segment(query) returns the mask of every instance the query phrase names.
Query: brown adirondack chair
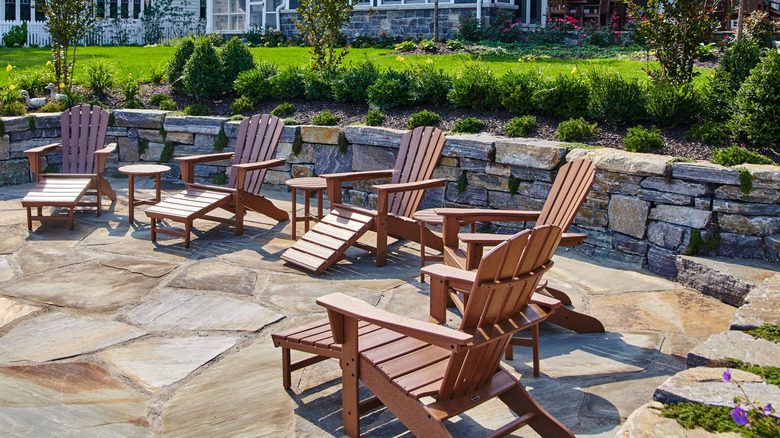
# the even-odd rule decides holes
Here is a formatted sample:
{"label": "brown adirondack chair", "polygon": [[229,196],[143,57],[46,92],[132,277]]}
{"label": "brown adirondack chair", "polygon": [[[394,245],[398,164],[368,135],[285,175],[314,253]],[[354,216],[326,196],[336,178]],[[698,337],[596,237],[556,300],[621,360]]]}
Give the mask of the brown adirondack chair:
{"label": "brown adirondack chair", "polygon": [[[510,238],[484,256],[477,271],[459,330],[402,317],[375,308],[362,301],[337,293],[322,297],[316,302],[327,308],[334,341],[341,345],[343,416],[345,434],[352,437],[359,436],[359,414],[383,404],[414,434],[421,437],[451,437],[443,422],[498,396],[518,417],[487,436],[504,436],[527,424],[544,437],[573,437],[572,433],[536,403],[517,378],[501,366],[500,359],[514,332],[543,321],[548,312],[529,301],[543,273],[553,265],[551,259],[561,235],[560,229],[554,226],[542,226],[530,231],[526,230]],[[373,338],[383,338],[383,342],[366,341],[366,335],[361,335],[361,322],[380,327]],[[446,296],[431,296],[432,317],[443,315]],[[358,397],[359,380],[377,397],[360,403]],[[430,403],[423,397],[433,397]]]}
{"label": "brown adirondack chair", "polygon": [[[589,160],[575,160],[565,165],[560,169],[545,203],[541,211],[526,211],[446,208],[434,210],[443,217],[444,264],[465,270],[476,269],[481,258],[484,247],[494,246],[504,241],[509,236],[496,234],[458,233],[460,221],[532,221],[539,225],[554,225],[565,231],[571,224],[595,181],[595,166]],[[604,332],[604,325],[595,318],[562,306],[551,313],[547,320],[580,333],[595,333]],[[542,282],[537,294],[533,298],[534,302],[549,309],[548,299],[541,295],[547,295],[567,305],[571,305],[571,300],[565,293],[547,286],[546,282]],[[534,351],[534,374],[539,376],[538,351],[538,333],[535,327],[531,339],[518,337],[513,341],[513,345],[533,347]],[[588,235],[564,232],[560,244],[564,246],[580,245]],[[507,349],[507,358],[512,359],[512,348]],[[459,242],[465,243],[466,251],[459,249]],[[459,288],[464,293],[469,288]]]}
{"label": "brown adirondack chair", "polygon": [[[185,248],[189,247],[192,224],[195,219],[205,219],[235,225],[235,236],[243,235],[243,219],[246,208],[268,216],[280,222],[288,219],[288,214],[259,194],[268,168],[284,165],[286,160],[273,158],[284,127],[282,121],[277,117],[264,114],[253,116],[242,121],[239,128],[235,152],[220,153],[176,158],[180,163],[182,179],[186,182],[186,190],[162,201],[144,211],[151,220],[151,239],[155,242],[157,233],[179,236],[185,238]],[[233,159],[227,187],[204,185],[194,183],[194,165],[198,164]],[[164,219],[184,223],[184,232],[159,228],[158,223]],[[217,208],[221,208],[235,214],[233,219],[207,215]]]}
{"label": "brown adirondack chair", "polygon": [[[350,246],[356,246],[376,253],[376,266],[386,266],[388,236],[419,242],[420,236],[417,224],[411,217],[418,207],[426,189],[445,186],[446,180],[429,179],[441,155],[445,140],[440,130],[430,127],[421,127],[406,133],[402,138],[395,169],[320,175],[327,180],[331,211],[281,256],[283,260],[319,274],[339,260]],[[390,183],[372,186],[378,191],[378,203],[376,212],[342,203],[342,186],[346,182],[384,178],[391,177]],[[376,248],[356,241],[368,231],[376,231]],[[426,245],[442,250],[441,239],[429,231],[426,237]]]}
{"label": "brown adirondack chair", "polygon": [[[97,210],[97,216],[101,216],[101,199],[103,195],[108,196],[112,201],[116,200],[116,195],[110,184],[102,175],[108,155],[116,149],[115,142],[104,147],[110,114],[100,107],[88,105],[78,105],[61,113],[61,142],[29,149],[24,152],[29,159],[31,171],[36,175],[36,186],[23,198],[22,203],[27,210],[28,229],[32,230],[32,220],[69,221],[70,230],[74,228],[74,210],[76,206],[94,206]],[[43,174],[42,156],[56,150],[62,150],[62,174]],[[55,207],[66,208],[70,211],[68,216],[43,216],[42,207]],[[85,202],[81,200],[85,196],[96,196],[96,202]],[[37,208],[37,215],[32,215],[31,208]]]}

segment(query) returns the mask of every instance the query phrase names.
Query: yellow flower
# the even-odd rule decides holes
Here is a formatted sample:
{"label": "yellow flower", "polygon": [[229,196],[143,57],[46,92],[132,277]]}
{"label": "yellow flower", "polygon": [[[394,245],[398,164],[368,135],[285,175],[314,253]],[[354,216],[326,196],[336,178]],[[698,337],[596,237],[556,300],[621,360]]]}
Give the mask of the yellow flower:
{"label": "yellow flower", "polygon": [[10,90],[14,90],[16,88],[15,85],[10,85],[9,88]]}
{"label": "yellow flower", "polygon": [[47,61],[46,65],[48,66],[52,66],[52,62],[51,61]]}
{"label": "yellow flower", "polygon": [[649,54],[651,56],[655,56],[656,53],[654,51],[650,51]]}
{"label": "yellow flower", "polygon": [[709,75],[713,78],[715,77],[715,73],[714,70],[711,70],[711,75]]}
{"label": "yellow flower", "polygon": [[428,58],[426,62],[428,64],[432,64],[433,62],[433,60],[429,58]]}
{"label": "yellow flower", "polygon": [[404,58],[401,56],[397,56],[396,60],[402,62],[404,62]]}
{"label": "yellow flower", "polygon": [[522,62],[520,63],[524,62],[523,58],[519,58],[518,61],[518,62]]}
{"label": "yellow flower", "polygon": [[572,69],[571,74],[578,74],[579,72],[578,68],[576,67],[578,66],[576,66]]}
{"label": "yellow flower", "polygon": [[534,57],[530,57],[526,60],[529,62],[534,62],[535,60],[535,58]]}
{"label": "yellow flower", "polygon": [[60,89],[65,88],[65,83],[60,83],[59,86]]}
{"label": "yellow flower", "polygon": [[6,69],[9,73],[13,68],[14,67],[10,65],[12,64],[8,64],[6,68]]}

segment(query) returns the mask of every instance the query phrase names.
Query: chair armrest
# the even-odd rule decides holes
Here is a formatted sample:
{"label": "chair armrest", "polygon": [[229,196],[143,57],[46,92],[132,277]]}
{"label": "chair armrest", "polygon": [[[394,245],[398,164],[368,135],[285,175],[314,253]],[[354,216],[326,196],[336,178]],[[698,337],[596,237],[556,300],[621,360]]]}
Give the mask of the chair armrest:
{"label": "chair armrest", "polygon": [[194,183],[194,165],[197,164],[209,162],[225,160],[233,158],[234,152],[228,152],[226,153],[206,154],[174,158],[180,163],[181,175],[182,180],[186,183]]}
{"label": "chair armrest", "polygon": [[283,165],[286,163],[286,159],[272,159],[261,162],[236,164],[232,166],[237,171],[236,178],[236,188],[239,190],[243,190],[245,180],[247,172],[275,167]]}
{"label": "chair armrest", "polygon": [[447,181],[442,179],[431,179],[420,181],[403,183],[389,184],[378,184],[371,187],[380,192],[393,193],[408,191],[421,190],[440,187],[444,187]]}
{"label": "chair armrest", "polygon": [[367,171],[355,172],[349,172],[319,175],[327,180],[327,187],[328,197],[332,205],[342,203],[341,188],[344,182],[365,180],[391,177],[395,171],[391,169],[386,170]]}
{"label": "chair armrest", "polygon": [[[318,304],[328,309],[329,316],[333,316],[333,314],[342,315],[371,323],[443,348],[456,352],[469,345],[473,341],[473,336],[450,328],[424,321],[415,320],[407,317],[401,316],[376,308],[361,300],[338,293],[333,293],[316,299]],[[333,330],[334,340],[338,343],[343,343],[344,339],[337,339],[340,335],[337,330]]]}
{"label": "chair armrest", "polygon": [[97,155],[107,155],[115,151],[117,147],[117,143],[110,143],[103,148],[95,151],[94,153]]}
{"label": "chair armrest", "polygon": [[36,175],[36,181],[39,180],[42,169],[42,165],[41,161],[42,155],[57,150],[61,148],[61,143],[53,143],[47,145],[31,148],[24,151],[24,153],[28,158],[30,164],[31,172]]}
{"label": "chair armrest", "polygon": [[562,306],[562,302],[557,299],[541,293],[534,292],[531,298],[530,302],[538,305],[541,307],[548,309],[554,309],[558,307]]}
{"label": "chair armrest", "polygon": [[441,280],[448,287],[460,290],[471,290],[476,277],[476,271],[468,271],[453,267],[440,264],[426,266],[420,270],[422,272],[436,280]]}
{"label": "chair armrest", "polygon": [[581,233],[563,233],[561,239],[559,246],[577,246],[582,245],[585,239],[587,239],[587,234]]}
{"label": "chair armrest", "polygon": [[110,143],[103,148],[95,151],[94,153],[96,161],[96,173],[99,175],[103,173],[107,159],[109,154],[115,151],[117,147],[117,143]]}

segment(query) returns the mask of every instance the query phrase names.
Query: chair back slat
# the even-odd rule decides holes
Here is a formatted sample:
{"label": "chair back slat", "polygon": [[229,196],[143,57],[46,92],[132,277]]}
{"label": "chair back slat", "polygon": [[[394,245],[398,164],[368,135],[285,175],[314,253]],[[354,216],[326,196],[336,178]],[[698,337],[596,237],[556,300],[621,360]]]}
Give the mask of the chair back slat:
{"label": "chair back slat", "polygon": [[514,332],[521,328],[506,325],[509,319],[521,316],[542,276],[552,265],[551,259],[560,242],[561,232],[559,227],[552,225],[537,226],[533,231],[526,230],[513,236],[486,254],[482,259],[465,309],[460,328],[463,331],[488,338],[478,347],[470,349],[465,353],[453,354],[439,392],[439,397],[461,396],[474,391],[490,380]]}
{"label": "chair back slat", "polygon": [[586,198],[595,181],[595,167],[591,161],[580,159],[566,164],[560,169],[538,219],[536,225],[550,224],[558,226],[564,232],[568,229]]}
{"label": "chair back slat", "polygon": [[[445,140],[440,130],[432,127],[420,127],[404,134],[391,183],[403,183],[421,181],[430,178],[441,155]],[[423,196],[424,191],[407,191],[389,195],[389,213],[396,215],[410,217],[418,208]]]}
{"label": "chair back slat", "polygon": [[[232,164],[262,162],[273,158],[284,127],[282,121],[277,117],[266,114],[259,114],[243,120],[239,126],[237,141]],[[248,172],[243,189],[248,192],[255,194],[259,194],[266,173],[266,169]],[[235,188],[236,180],[236,169],[231,169],[227,186]]]}
{"label": "chair back slat", "polygon": [[88,105],[77,105],[62,113],[61,118],[62,166],[62,173],[91,174],[96,172],[95,151],[103,147],[108,126],[109,116],[108,112],[99,107]]}

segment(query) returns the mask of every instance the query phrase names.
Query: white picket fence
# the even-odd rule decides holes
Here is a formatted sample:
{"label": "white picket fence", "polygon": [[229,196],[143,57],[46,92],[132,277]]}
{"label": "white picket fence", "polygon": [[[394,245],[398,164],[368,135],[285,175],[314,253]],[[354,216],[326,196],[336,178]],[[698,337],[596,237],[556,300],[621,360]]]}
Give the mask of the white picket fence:
{"label": "white picket fence", "polygon": [[[115,19],[100,20],[81,43],[87,45],[107,45],[111,44],[122,45],[139,45],[144,43],[144,29],[141,19]],[[45,29],[45,22],[27,22],[27,46],[46,46],[51,44],[51,37]],[[205,31],[205,22],[196,22],[190,26],[184,26],[180,24],[165,24],[162,29],[163,41],[193,33],[199,34]],[[21,25],[22,21],[0,21],[0,35],[5,35],[14,26]]]}

